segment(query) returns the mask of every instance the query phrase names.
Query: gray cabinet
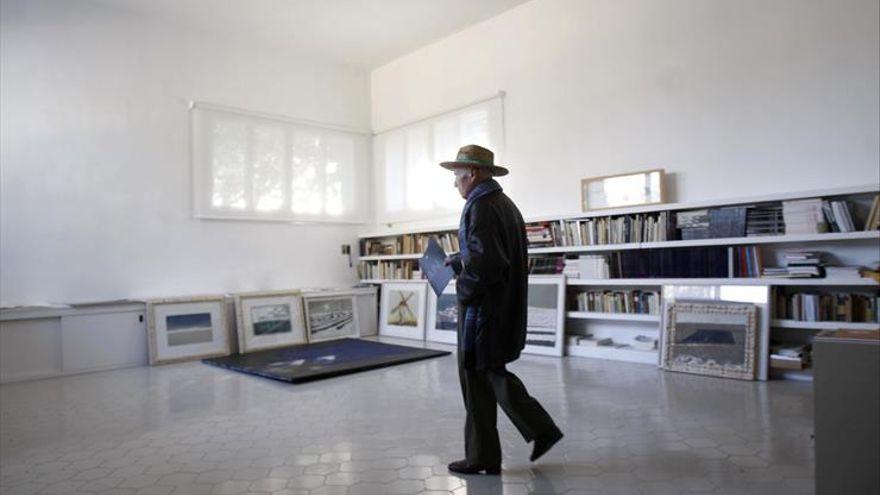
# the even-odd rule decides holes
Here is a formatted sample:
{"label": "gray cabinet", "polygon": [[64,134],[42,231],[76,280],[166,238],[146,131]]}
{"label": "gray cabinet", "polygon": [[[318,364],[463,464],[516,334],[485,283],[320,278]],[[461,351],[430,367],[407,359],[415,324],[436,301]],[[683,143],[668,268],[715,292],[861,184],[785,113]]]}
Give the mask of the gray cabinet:
{"label": "gray cabinet", "polygon": [[85,372],[147,365],[147,349],[143,303],[123,303],[63,308],[26,308],[4,311],[0,319],[0,382],[4,383]]}
{"label": "gray cabinet", "polygon": [[813,341],[815,408],[816,473],[816,495],[859,495],[880,493],[880,372],[880,342],[877,331],[838,330],[821,332]]}

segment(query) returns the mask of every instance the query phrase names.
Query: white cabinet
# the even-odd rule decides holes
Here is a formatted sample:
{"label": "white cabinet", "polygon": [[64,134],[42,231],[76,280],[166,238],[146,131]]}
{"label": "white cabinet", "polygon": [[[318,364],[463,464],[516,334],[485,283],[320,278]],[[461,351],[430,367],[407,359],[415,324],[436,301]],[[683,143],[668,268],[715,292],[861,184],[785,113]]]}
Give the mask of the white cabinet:
{"label": "white cabinet", "polygon": [[80,308],[30,308],[5,311],[0,318],[0,383],[143,365],[147,364],[147,347],[144,316],[145,312],[143,303],[122,303],[124,304],[92,305]]}

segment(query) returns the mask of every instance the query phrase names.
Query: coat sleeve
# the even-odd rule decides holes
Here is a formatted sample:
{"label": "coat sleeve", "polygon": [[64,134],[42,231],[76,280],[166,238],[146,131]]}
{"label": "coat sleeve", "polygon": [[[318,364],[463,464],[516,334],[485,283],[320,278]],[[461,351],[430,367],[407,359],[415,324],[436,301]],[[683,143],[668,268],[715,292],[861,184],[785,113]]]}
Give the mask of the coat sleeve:
{"label": "coat sleeve", "polygon": [[461,258],[462,266],[461,271],[458,277],[457,289],[458,299],[463,305],[473,305],[478,304],[491,286],[507,278],[510,264],[508,257],[502,245],[499,225],[500,219],[493,215],[489,205],[482,201],[478,201],[470,208],[467,238],[467,254]]}

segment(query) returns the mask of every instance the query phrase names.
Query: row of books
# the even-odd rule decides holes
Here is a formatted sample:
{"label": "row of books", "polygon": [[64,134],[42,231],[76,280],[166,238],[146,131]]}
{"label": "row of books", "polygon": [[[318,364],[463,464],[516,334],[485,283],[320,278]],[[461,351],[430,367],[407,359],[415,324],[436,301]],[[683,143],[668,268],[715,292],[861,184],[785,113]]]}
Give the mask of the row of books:
{"label": "row of books", "polygon": [[360,279],[409,279],[416,280],[422,278],[421,272],[418,268],[418,263],[413,260],[401,260],[397,261],[360,262],[358,266],[358,275]]}
{"label": "row of books", "polygon": [[[529,248],[604,245],[626,243],[756,236],[834,232],[852,232],[859,229],[858,222],[854,219],[850,202],[843,200],[823,200],[822,197],[773,203],[672,212],[670,211],[569,220],[537,222],[525,225]],[[381,255],[416,254],[424,252],[429,238],[434,235],[447,253],[460,251],[457,232],[439,234],[403,234],[390,239],[365,239],[361,241],[361,255]],[[875,196],[863,230],[880,230],[880,196]]]}
{"label": "row of books", "polygon": [[[787,234],[806,234],[830,232],[853,232],[858,230],[852,214],[852,208],[849,202],[842,200],[824,200],[820,198],[801,200],[783,201],[783,213]],[[865,230],[870,230],[870,226],[868,222],[864,226]]]}
{"label": "row of books", "polygon": [[878,305],[880,305],[880,296],[851,293],[805,293],[801,292],[789,293],[780,290],[775,293],[774,307],[776,318],[810,322],[828,321],[851,322],[880,322],[878,315]]}
{"label": "row of books", "polygon": [[573,293],[569,300],[572,310],[577,311],[634,314],[659,314],[660,306],[660,294],[656,291],[643,291],[639,290],[619,291],[603,290],[605,291],[585,291]]}
{"label": "row of books", "polygon": [[763,276],[769,278],[815,278],[824,276],[825,272],[822,265],[822,253],[816,251],[800,250],[787,250],[783,252],[784,267],[767,267],[763,268]]}
{"label": "row of books", "polygon": [[529,274],[564,274],[572,278],[591,278],[602,279],[625,278],[706,278],[759,277],[762,270],[762,259],[760,251],[756,246],[700,246],[702,247],[631,250],[598,255],[587,255],[576,258],[566,258],[561,255],[534,256],[529,258]]}
{"label": "row of books", "polygon": [[361,255],[386,255],[409,254],[420,254],[424,252],[427,247],[430,238],[435,237],[442,248],[448,253],[459,251],[458,233],[452,232],[437,234],[406,234],[394,237],[391,241],[387,241],[372,239],[365,239],[361,241]]}
{"label": "row of books", "polygon": [[672,231],[668,211],[649,214],[624,215],[620,216],[532,223],[526,226],[527,238],[530,248],[545,247],[601,245],[624,243],[665,241],[671,239]]}

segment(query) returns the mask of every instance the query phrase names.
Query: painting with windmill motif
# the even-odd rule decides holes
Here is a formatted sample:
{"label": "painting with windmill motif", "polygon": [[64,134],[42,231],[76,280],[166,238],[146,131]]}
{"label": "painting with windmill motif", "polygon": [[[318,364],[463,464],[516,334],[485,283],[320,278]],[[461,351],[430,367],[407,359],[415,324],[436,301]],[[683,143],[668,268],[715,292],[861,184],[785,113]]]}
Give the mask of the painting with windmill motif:
{"label": "painting with windmill motif", "polygon": [[426,284],[420,281],[414,282],[384,283],[382,287],[382,306],[380,326],[380,334],[388,336],[424,340],[425,330],[425,310]]}

